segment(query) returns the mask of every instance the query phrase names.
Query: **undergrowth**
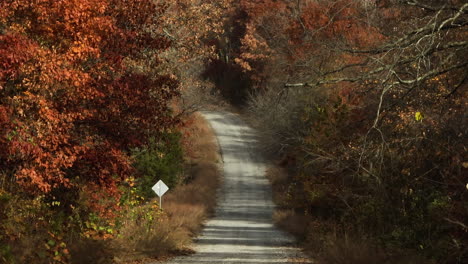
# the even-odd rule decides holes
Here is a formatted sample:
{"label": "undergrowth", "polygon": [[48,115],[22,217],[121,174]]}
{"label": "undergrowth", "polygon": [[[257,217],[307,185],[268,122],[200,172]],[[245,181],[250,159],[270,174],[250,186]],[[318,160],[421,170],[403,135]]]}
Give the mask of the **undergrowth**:
{"label": "undergrowth", "polygon": [[310,207],[309,211],[304,209],[305,202],[298,202],[300,196],[294,193],[300,183],[293,181],[292,172],[278,166],[270,168],[267,172],[267,175],[272,184],[274,200],[278,207],[274,214],[274,220],[276,225],[295,236],[307,254],[311,255],[320,264],[368,264],[372,263],[393,264],[435,264],[435,262],[423,257],[420,253],[395,247],[390,245],[386,247],[375,237],[369,236],[369,230],[363,229],[357,229],[349,227],[354,223],[349,222],[347,226],[321,212],[320,203],[315,207]]}

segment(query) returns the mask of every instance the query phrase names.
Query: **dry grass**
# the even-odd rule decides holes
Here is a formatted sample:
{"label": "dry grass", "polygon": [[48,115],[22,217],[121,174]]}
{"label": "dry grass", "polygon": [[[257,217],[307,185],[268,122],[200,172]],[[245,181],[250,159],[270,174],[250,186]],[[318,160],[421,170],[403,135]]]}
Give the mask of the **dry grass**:
{"label": "dry grass", "polygon": [[219,149],[216,138],[210,126],[204,118],[198,113],[194,113],[186,123],[190,125],[183,131],[185,134],[185,149],[187,154],[186,158],[188,163],[193,163],[206,162],[215,164],[221,160],[219,153]]}
{"label": "dry grass", "polygon": [[379,248],[373,247],[368,242],[357,239],[344,238],[340,239],[333,237],[327,237],[326,243],[324,247],[324,251],[321,255],[321,261],[325,264],[357,264],[380,263],[385,263],[387,259],[386,258],[386,254],[381,250]]}
{"label": "dry grass", "polygon": [[273,199],[277,207],[276,211],[274,212],[273,219],[276,225],[282,229],[292,234],[300,241],[304,241],[307,237],[309,226],[310,216],[295,212],[288,188],[290,181],[287,170],[278,166],[274,166],[267,169],[266,175],[272,185],[273,195]]}
{"label": "dry grass", "polygon": [[[163,259],[175,254],[184,254],[191,251],[189,247],[194,236],[201,230],[203,222],[210,216],[216,205],[216,193],[220,183],[220,176],[219,163],[221,159],[216,139],[209,125],[200,114],[196,113],[191,116],[185,132],[185,174],[184,183],[169,191],[163,198],[163,211],[156,217],[156,221],[149,223],[147,217],[129,217],[127,222],[121,231],[121,237],[115,240],[114,247],[125,253],[114,258],[115,263],[140,263],[143,258]],[[141,212],[147,212],[143,206]]]}
{"label": "dry grass", "polygon": [[292,210],[285,209],[283,210],[276,210],[274,213],[273,218],[276,225],[282,229],[292,234],[300,241],[304,241],[307,237],[308,230],[310,217],[296,213]]}
{"label": "dry grass", "polygon": [[287,187],[289,182],[288,175],[285,169],[276,166],[268,169],[266,175],[270,182],[272,187],[273,193],[273,200],[277,206],[281,208],[288,207],[287,195],[288,193]]}
{"label": "dry grass", "polygon": [[395,253],[391,255],[371,241],[363,240],[358,237],[343,237],[329,236],[326,241],[324,248],[324,252],[320,255],[320,263],[327,264],[369,264],[373,263],[388,264],[436,264],[420,256],[406,252],[398,254]]}
{"label": "dry grass", "polygon": [[[148,225],[147,219],[136,219],[127,222],[124,228],[120,232],[121,238],[115,239],[113,247],[121,253],[116,256],[114,260],[117,263],[128,263],[133,260],[138,260],[145,257],[152,258],[163,258],[182,250],[191,242],[191,234],[190,230],[197,219],[202,219],[203,211],[199,208],[190,206],[186,207],[184,211],[180,210],[176,211],[179,213],[176,218],[166,215],[161,216],[153,222]],[[193,220],[190,218],[196,216]]]}

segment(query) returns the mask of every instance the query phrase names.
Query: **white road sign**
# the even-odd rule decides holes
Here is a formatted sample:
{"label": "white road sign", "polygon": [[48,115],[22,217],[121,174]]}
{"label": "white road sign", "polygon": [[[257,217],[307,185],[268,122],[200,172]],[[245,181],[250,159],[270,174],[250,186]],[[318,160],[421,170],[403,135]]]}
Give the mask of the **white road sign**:
{"label": "white road sign", "polygon": [[159,180],[152,188],[153,191],[160,197],[164,195],[169,189],[167,185],[161,180]]}
{"label": "white road sign", "polygon": [[160,200],[160,207],[162,210],[162,197],[169,189],[169,187],[161,180],[159,180],[152,188],[153,191],[159,196]]}

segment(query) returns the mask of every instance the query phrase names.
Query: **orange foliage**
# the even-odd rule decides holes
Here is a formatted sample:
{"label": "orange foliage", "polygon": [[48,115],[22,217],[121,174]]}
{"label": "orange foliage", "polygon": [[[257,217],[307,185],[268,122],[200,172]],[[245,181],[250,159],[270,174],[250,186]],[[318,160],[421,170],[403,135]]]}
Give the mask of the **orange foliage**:
{"label": "orange foliage", "polygon": [[132,173],[128,149],[145,143],[148,137],[173,126],[176,121],[169,113],[168,102],[177,95],[178,84],[172,77],[149,72],[159,61],[156,55],[170,46],[170,41],[157,33],[159,16],[165,7],[148,0],[61,0],[4,0],[0,5],[0,166],[14,174],[14,179],[29,193],[48,193],[59,188],[77,188],[83,181],[99,187],[110,197],[119,198],[117,184]]}

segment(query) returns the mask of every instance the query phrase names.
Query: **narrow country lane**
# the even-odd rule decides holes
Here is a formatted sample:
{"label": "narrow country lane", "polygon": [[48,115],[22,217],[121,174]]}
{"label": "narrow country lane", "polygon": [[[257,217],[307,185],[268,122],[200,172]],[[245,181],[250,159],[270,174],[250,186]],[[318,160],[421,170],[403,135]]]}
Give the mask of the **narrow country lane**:
{"label": "narrow country lane", "polygon": [[297,261],[301,255],[298,249],[293,247],[293,239],[279,230],[273,225],[272,216],[274,205],[271,199],[271,192],[269,183],[265,176],[265,164],[256,148],[257,137],[253,129],[249,128],[239,117],[234,114],[222,112],[203,112],[203,116],[208,120],[217,135],[222,153],[224,164],[224,180],[218,202],[218,207],[214,218],[207,222],[203,232],[196,241],[194,249],[196,253],[190,256],[178,257],[169,263],[174,264],[205,263],[227,264],[258,263],[305,263]]}

